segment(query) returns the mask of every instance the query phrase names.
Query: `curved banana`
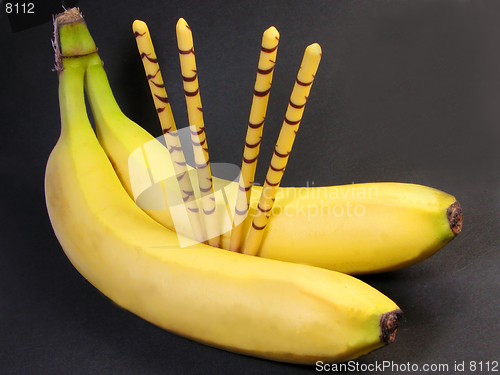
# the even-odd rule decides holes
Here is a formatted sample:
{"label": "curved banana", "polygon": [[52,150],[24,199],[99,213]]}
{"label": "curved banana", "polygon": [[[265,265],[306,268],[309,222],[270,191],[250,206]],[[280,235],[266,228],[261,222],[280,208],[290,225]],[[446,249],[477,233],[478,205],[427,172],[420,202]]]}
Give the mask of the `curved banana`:
{"label": "curved banana", "polygon": [[[442,248],[462,230],[462,211],[454,196],[435,189],[419,185],[399,183],[368,183],[339,186],[317,187],[279,188],[268,225],[265,231],[258,255],[262,257],[317,266],[350,274],[362,274],[393,270],[414,264],[427,258]],[[88,96],[96,124],[98,139],[111,161],[123,185],[131,197],[134,197],[133,187],[138,177],[129,175],[129,158],[135,150],[148,143],[160,145],[150,134],[123,114],[115,100],[104,70],[101,65],[94,65],[87,70],[86,83]],[[177,227],[168,208],[163,210],[144,210],[154,219],[173,231]],[[163,147],[151,147],[153,154],[148,158],[162,161],[166,169],[171,164],[169,154]],[[254,185],[248,215],[254,218],[262,188]],[[238,184],[214,178],[215,187],[234,185],[234,189],[225,189],[236,196]],[[221,236],[222,248],[229,249],[230,231]],[[176,188],[174,180],[164,182],[167,195]],[[247,221],[242,237],[246,238],[251,220]],[[174,176],[176,172],[172,171],[168,175]]]}
{"label": "curved banana", "polygon": [[84,75],[101,63],[92,40],[81,17],[76,10],[72,9],[56,18],[56,44],[61,44],[59,68],[59,95],[62,127],[60,137],[48,160],[45,181],[46,201],[50,219],[59,242],[70,260],[80,273],[99,290],[119,305],[148,321],[172,332],[203,343],[236,352],[281,361],[310,364],[318,360],[331,362],[350,360],[393,341],[401,312],[394,302],[368,285],[350,276],[319,268],[248,256],[200,244],[180,250],[177,234],[159,224],[139,209],[123,188],[109,160],[97,140],[87,116],[84,97]]}

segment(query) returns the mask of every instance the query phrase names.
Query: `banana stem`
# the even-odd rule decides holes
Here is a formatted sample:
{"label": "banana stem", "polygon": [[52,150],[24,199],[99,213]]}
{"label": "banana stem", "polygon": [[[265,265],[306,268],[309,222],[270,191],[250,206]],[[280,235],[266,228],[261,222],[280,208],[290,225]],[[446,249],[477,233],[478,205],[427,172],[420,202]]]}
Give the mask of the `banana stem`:
{"label": "banana stem", "polygon": [[85,64],[79,67],[65,67],[59,74],[59,100],[61,119],[61,139],[70,141],[84,136],[88,136],[88,133],[92,132],[92,136],[95,136],[89,121],[85,105],[84,84]]}
{"label": "banana stem", "polygon": [[[55,54],[55,70],[61,72],[66,66],[78,66],[83,64],[77,58],[91,55],[97,51],[96,46],[88,30],[82,15],[79,11],[79,8],[72,8],[55,16],[54,21],[54,38],[52,42]],[[67,61],[65,66],[63,66],[63,60],[68,58],[72,61]]]}
{"label": "banana stem", "polygon": [[61,139],[67,139],[76,138],[88,132],[93,132],[89,122],[84,97],[84,77],[87,66],[100,62],[95,44],[89,32],[78,8],[71,8],[57,15],[54,19],[54,38],[52,42],[55,53],[55,68],[59,76],[59,97],[61,120]]}
{"label": "banana stem", "polygon": [[220,233],[217,219],[216,206],[211,172],[210,167],[208,147],[205,131],[196,65],[193,41],[191,30],[185,20],[181,18],[177,21],[176,30],[181,70],[185,94],[188,117],[191,133],[195,163],[198,177],[204,221],[209,245],[216,247],[220,247]]}
{"label": "banana stem", "polygon": [[205,242],[206,236],[201,221],[192,183],[188,172],[185,158],[177,131],[177,129],[157,58],[148,28],[146,23],[137,19],[133,24],[133,29],[139,51],[148,81],[151,93],[158,116],[166,144],[171,156],[171,160],[177,179],[191,227],[195,238],[199,242]]}
{"label": "banana stem", "polygon": [[302,117],[307,100],[321,57],[321,47],[315,43],[306,48],[298,75],[291,96],[290,100],[269,168],[257,208],[244,248],[244,253],[250,255],[257,255],[273,206],[276,194],[285,170]]}
{"label": "banana stem", "polygon": [[245,220],[248,213],[251,191],[253,185],[262,136],[263,128],[267,110],[269,94],[271,87],[279,40],[279,33],[275,27],[271,27],[263,33],[257,74],[247,130],[239,183],[239,187],[234,214],[234,227],[231,233],[229,249],[236,252],[240,251]]}

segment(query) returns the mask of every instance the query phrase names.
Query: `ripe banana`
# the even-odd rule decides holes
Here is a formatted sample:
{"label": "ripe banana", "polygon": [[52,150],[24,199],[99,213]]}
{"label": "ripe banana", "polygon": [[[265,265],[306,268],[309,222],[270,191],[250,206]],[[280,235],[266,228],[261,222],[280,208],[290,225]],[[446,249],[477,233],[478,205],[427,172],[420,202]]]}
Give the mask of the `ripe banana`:
{"label": "ripe banana", "polygon": [[[394,270],[420,262],[438,251],[450,241],[462,230],[462,211],[455,197],[435,189],[419,185],[400,183],[368,183],[338,186],[316,187],[279,188],[270,219],[257,255],[261,257],[311,265],[351,274],[362,274]],[[87,68],[86,85],[88,97],[95,121],[98,139],[111,161],[123,185],[131,197],[135,198],[152,183],[141,181],[137,174],[130,176],[129,163],[134,152],[145,145],[149,145],[147,158],[161,164],[164,171],[158,175],[176,176],[171,164],[169,152],[145,130],[125,116],[115,100],[103,67],[99,63]],[[146,213],[168,228],[188,235],[189,222],[174,220],[166,202],[162,201],[162,209],[144,209]],[[230,202],[235,202],[238,183],[214,178],[215,191],[224,188]],[[161,198],[174,194],[177,184],[175,178],[164,180],[157,178],[154,182],[161,183],[164,190]],[[262,188],[254,185],[248,215],[254,217]],[[222,248],[229,249],[230,230],[221,235]],[[225,200],[217,199],[218,213],[224,213]],[[252,221],[248,219],[242,235],[245,239]],[[224,227],[223,219],[219,217],[219,227]],[[196,175],[191,173],[192,179],[196,179]]]}
{"label": "ripe banana", "polygon": [[56,67],[59,75],[59,99],[61,115],[61,135],[49,158],[46,169],[45,187],[47,208],[54,231],[67,256],[80,273],[99,290],[119,305],[150,322],[175,333],[203,343],[236,352],[281,361],[310,364],[318,360],[327,362],[350,360],[393,341],[401,312],[394,302],[368,285],[348,275],[314,267],[249,256],[199,244],[183,249],[179,247],[178,235],[150,218],[130,198],[122,186],[108,158],[96,138],[88,118],[84,98],[84,76],[101,64],[93,41],[79,12],[74,8],[58,16],[55,22]]}

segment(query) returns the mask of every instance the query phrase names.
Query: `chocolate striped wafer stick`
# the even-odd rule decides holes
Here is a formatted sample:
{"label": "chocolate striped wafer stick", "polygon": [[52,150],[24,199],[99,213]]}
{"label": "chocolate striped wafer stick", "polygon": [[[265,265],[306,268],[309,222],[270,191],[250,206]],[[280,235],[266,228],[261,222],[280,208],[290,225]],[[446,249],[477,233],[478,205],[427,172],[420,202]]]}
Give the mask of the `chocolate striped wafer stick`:
{"label": "chocolate striped wafer stick", "polygon": [[201,99],[199,91],[198,76],[196,66],[192,33],[188,25],[184,19],[180,18],[177,23],[176,30],[181,70],[182,75],[192,141],[196,168],[198,177],[204,221],[209,245],[217,247],[220,247],[220,234],[216,210],[216,205],[209,159],[208,146],[204,126]]}
{"label": "chocolate striped wafer stick", "polygon": [[239,189],[236,201],[234,217],[234,227],[231,234],[229,250],[237,252],[240,250],[244,225],[244,221],[247,216],[251,194],[251,189],[253,185],[262,136],[263,128],[267,110],[269,94],[271,87],[279,40],[279,33],[275,27],[270,27],[263,33],[257,75],[254,87],[254,92],[247,130],[239,183]]}
{"label": "chocolate striped wafer stick", "polygon": [[167,147],[170,153],[174,169],[187,210],[188,216],[195,239],[199,242],[205,242],[205,235],[201,221],[198,207],[182,149],[173,115],[158,62],[148,28],[145,22],[136,19],[133,24],[133,29],[139,51],[147,77],[156,110],[157,111]]}
{"label": "chocolate striped wafer stick", "polygon": [[280,184],[303,114],[306,103],[321,57],[321,47],[315,43],[306,48],[298,75],[294,86],[281,130],[278,139],[258,204],[256,212],[244,246],[244,253],[251,255],[257,254],[272,210],[277,190]]}

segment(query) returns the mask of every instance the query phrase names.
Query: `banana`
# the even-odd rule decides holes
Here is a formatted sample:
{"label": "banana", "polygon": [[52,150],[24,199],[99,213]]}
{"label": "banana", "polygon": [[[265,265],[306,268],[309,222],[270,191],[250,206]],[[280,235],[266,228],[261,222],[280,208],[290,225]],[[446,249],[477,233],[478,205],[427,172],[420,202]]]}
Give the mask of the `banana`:
{"label": "banana", "polygon": [[[455,197],[441,191],[421,185],[389,182],[320,187],[278,188],[276,198],[257,256],[261,257],[311,265],[354,275],[396,270],[419,262],[434,254],[455,237],[461,230],[463,217],[461,208]],[[89,102],[95,119],[98,139],[111,161],[123,185],[131,197],[138,198],[133,187],[141,185],[137,175],[131,176],[129,172],[129,159],[134,152],[147,144],[151,145],[148,158],[162,164],[167,176],[175,176],[170,160],[169,152],[145,130],[125,116],[115,100],[103,67],[98,64],[88,68],[86,83]],[[184,228],[190,225],[175,222],[166,202],[162,202],[164,209],[144,210],[151,217],[169,229]],[[249,210],[242,238],[246,238],[253,218],[256,214],[262,187],[253,186]],[[224,188],[233,203],[238,190],[238,184],[213,177],[215,190]],[[176,179],[162,181],[164,191],[161,197],[171,195],[176,188]],[[230,229],[221,235],[221,248],[229,249]],[[218,200],[218,206],[224,206],[226,202]],[[216,212],[226,212],[221,207]],[[223,218],[219,218],[221,228]]]}
{"label": "banana", "polygon": [[224,250],[199,243],[183,249],[179,247],[178,234],[157,223],[138,207],[123,188],[110,161],[99,143],[88,119],[84,96],[84,76],[101,64],[95,45],[78,10],[73,8],[55,18],[55,37],[61,119],[61,135],[47,162],[45,182],[46,204],[54,231],[63,249],[74,266],[93,285],[117,304],[148,321],[174,333],[208,345],[239,353],[293,363],[311,364],[317,361],[334,362],[352,359],[393,341],[401,311],[395,303],[378,291],[354,277],[320,268],[249,256]]}

